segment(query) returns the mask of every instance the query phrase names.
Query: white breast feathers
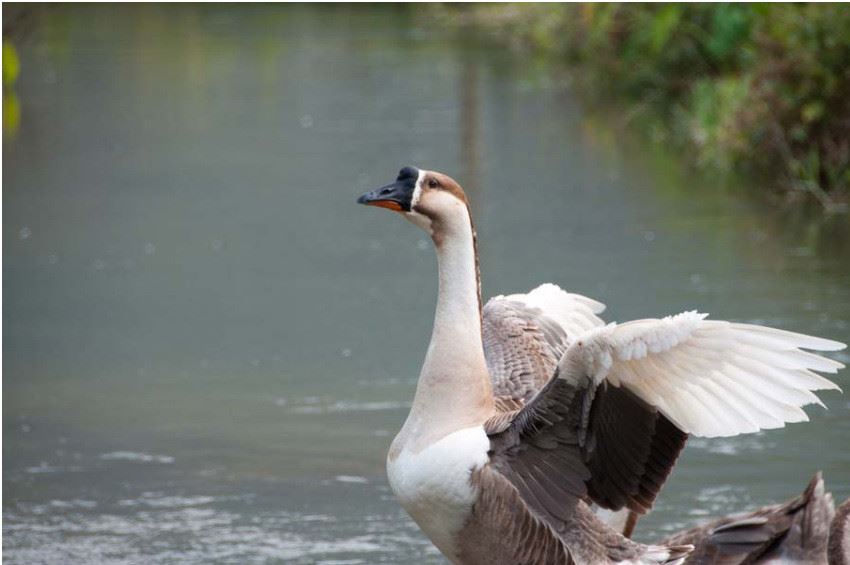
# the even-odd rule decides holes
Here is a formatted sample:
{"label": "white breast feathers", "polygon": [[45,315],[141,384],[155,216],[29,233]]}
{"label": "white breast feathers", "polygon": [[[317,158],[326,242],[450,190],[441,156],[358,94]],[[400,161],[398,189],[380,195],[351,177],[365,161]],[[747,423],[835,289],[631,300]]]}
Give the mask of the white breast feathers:
{"label": "white breast feathers", "polygon": [[438,548],[448,556],[456,556],[455,537],[462,527],[478,494],[470,479],[471,472],[488,461],[489,440],[481,426],[455,431],[416,453],[403,447],[397,457],[386,462],[390,485],[404,508]]}

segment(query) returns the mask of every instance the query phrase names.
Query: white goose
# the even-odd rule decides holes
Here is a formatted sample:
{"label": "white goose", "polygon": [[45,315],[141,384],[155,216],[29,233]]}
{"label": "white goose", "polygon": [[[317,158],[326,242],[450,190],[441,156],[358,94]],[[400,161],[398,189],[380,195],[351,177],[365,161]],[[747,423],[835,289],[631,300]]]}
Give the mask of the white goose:
{"label": "white goose", "polygon": [[394,183],[361,196],[357,202],[397,211],[430,234],[438,253],[439,289],[434,326],[410,414],[390,448],[387,464],[389,482],[402,505],[443,554],[454,564],[680,563],[692,546],[647,546],[630,541],[596,517],[590,505],[642,514],[650,508],[689,434],[708,437],[727,436],[808,420],[801,406],[821,402],[811,391],[839,388],[813,371],[835,373],[842,364],[801,350],[839,350],[839,342],[753,325],[707,320],[704,314],[688,312],[671,317],[605,325],[597,316],[605,307],[594,300],[546,284],[526,294],[494,297],[482,309],[475,234],[465,193],[454,180],[440,173],[405,166]]}

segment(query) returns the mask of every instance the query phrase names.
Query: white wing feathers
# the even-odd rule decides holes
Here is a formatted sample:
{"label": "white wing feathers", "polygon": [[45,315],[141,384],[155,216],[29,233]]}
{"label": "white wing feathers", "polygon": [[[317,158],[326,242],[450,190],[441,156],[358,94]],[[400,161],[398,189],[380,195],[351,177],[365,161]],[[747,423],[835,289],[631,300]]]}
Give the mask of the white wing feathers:
{"label": "white wing feathers", "polygon": [[649,319],[594,328],[579,335],[559,363],[561,378],[576,379],[591,377],[597,385],[606,379],[612,385],[625,387],[655,407],[683,431],[697,436],[716,437],[781,427],[787,422],[808,421],[802,406],[821,402],[812,390],[839,389],[836,384],[813,372],[834,373],[843,367],[842,363],[801,350],[833,351],[843,349],[843,343],[766,327],[705,319],[707,315],[694,312],[686,312],[659,320]]}
{"label": "white wing feathers", "polygon": [[540,310],[548,317],[555,321],[565,330],[571,341],[577,336],[593,328],[604,325],[603,321],[596,315],[605,311],[605,305],[585,296],[564,291],[559,286],[549,283],[544,283],[526,294],[516,294],[505,296],[499,296],[494,298],[516,301]]}

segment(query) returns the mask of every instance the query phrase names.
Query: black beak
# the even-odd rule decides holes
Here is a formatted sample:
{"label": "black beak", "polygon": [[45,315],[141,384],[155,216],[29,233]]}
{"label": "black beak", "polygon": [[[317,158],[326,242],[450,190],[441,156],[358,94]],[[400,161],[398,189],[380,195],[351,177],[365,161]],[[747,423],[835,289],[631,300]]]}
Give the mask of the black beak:
{"label": "black beak", "polygon": [[382,207],[397,211],[404,211],[406,203],[408,211],[410,199],[405,193],[404,186],[396,182],[364,194],[359,197],[357,202],[366,205]]}
{"label": "black beak", "polygon": [[414,167],[405,167],[400,172],[396,181],[392,183],[364,194],[357,199],[357,203],[373,206],[381,207],[402,212],[410,212],[412,198],[419,172]]}

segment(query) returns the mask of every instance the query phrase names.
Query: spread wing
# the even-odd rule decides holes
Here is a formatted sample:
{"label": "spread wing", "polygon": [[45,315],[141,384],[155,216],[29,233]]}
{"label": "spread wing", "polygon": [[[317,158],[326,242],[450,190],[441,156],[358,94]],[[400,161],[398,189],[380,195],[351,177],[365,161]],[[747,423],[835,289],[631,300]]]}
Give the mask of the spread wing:
{"label": "spread wing", "polygon": [[539,513],[559,521],[568,520],[579,500],[588,497],[601,507],[612,509],[628,508],[641,514],[646,513],[666,479],[687,439],[687,434],[677,428],[654,408],[626,389],[614,387],[606,383],[596,386],[590,378],[583,376],[576,379],[559,373],[508,424],[495,417],[487,426],[491,439],[491,464],[517,488],[524,500]]}
{"label": "spread wing", "polygon": [[760,326],[705,319],[705,314],[688,312],[662,319],[639,320],[592,330],[578,339],[560,362],[560,370],[569,374],[584,374],[598,384],[603,382],[626,389],[669,419],[680,430],[697,436],[716,437],[781,427],[787,422],[808,421],[801,406],[814,403],[823,405],[813,391],[840,388],[815,372],[834,373],[844,367],[841,363],[803,350],[832,351],[842,349],[844,344],[829,340]]}
{"label": "spread wing", "polygon": [[661,320],[645,320],[591,329],[570,345],[558,365],[556,376],[511,419],[495,418],[486,426],[491,439],[491,464],[513,484],[526,502],[540,514],[561,522],[570,516],[579,500],[587,497],[602,507],[616,510],[625,507],[639,514],[647,512],[666,479],[689,433],[704,436],[732,435],[807,419],[800,406],[820,402],[811,391],[838,387],[813,371],[836,372],[842,364],[801,350],[836,350],[844,346],[837,342],[763,327],[706,320],[704,315],[687,313]]}
{"label": "spread wing", "polygon": [[516,401],[514,406],[520,406],[534,395],[553,375],[558,362],[570,341],[577,335],[605,323],[595,315],[604,310],[604,305],[580,295],[567,293],[555,285],[544,284],[528,293],[494,297],[483,307],[483,324],[482,328],[484,351],[495,395],[500,398]]}

